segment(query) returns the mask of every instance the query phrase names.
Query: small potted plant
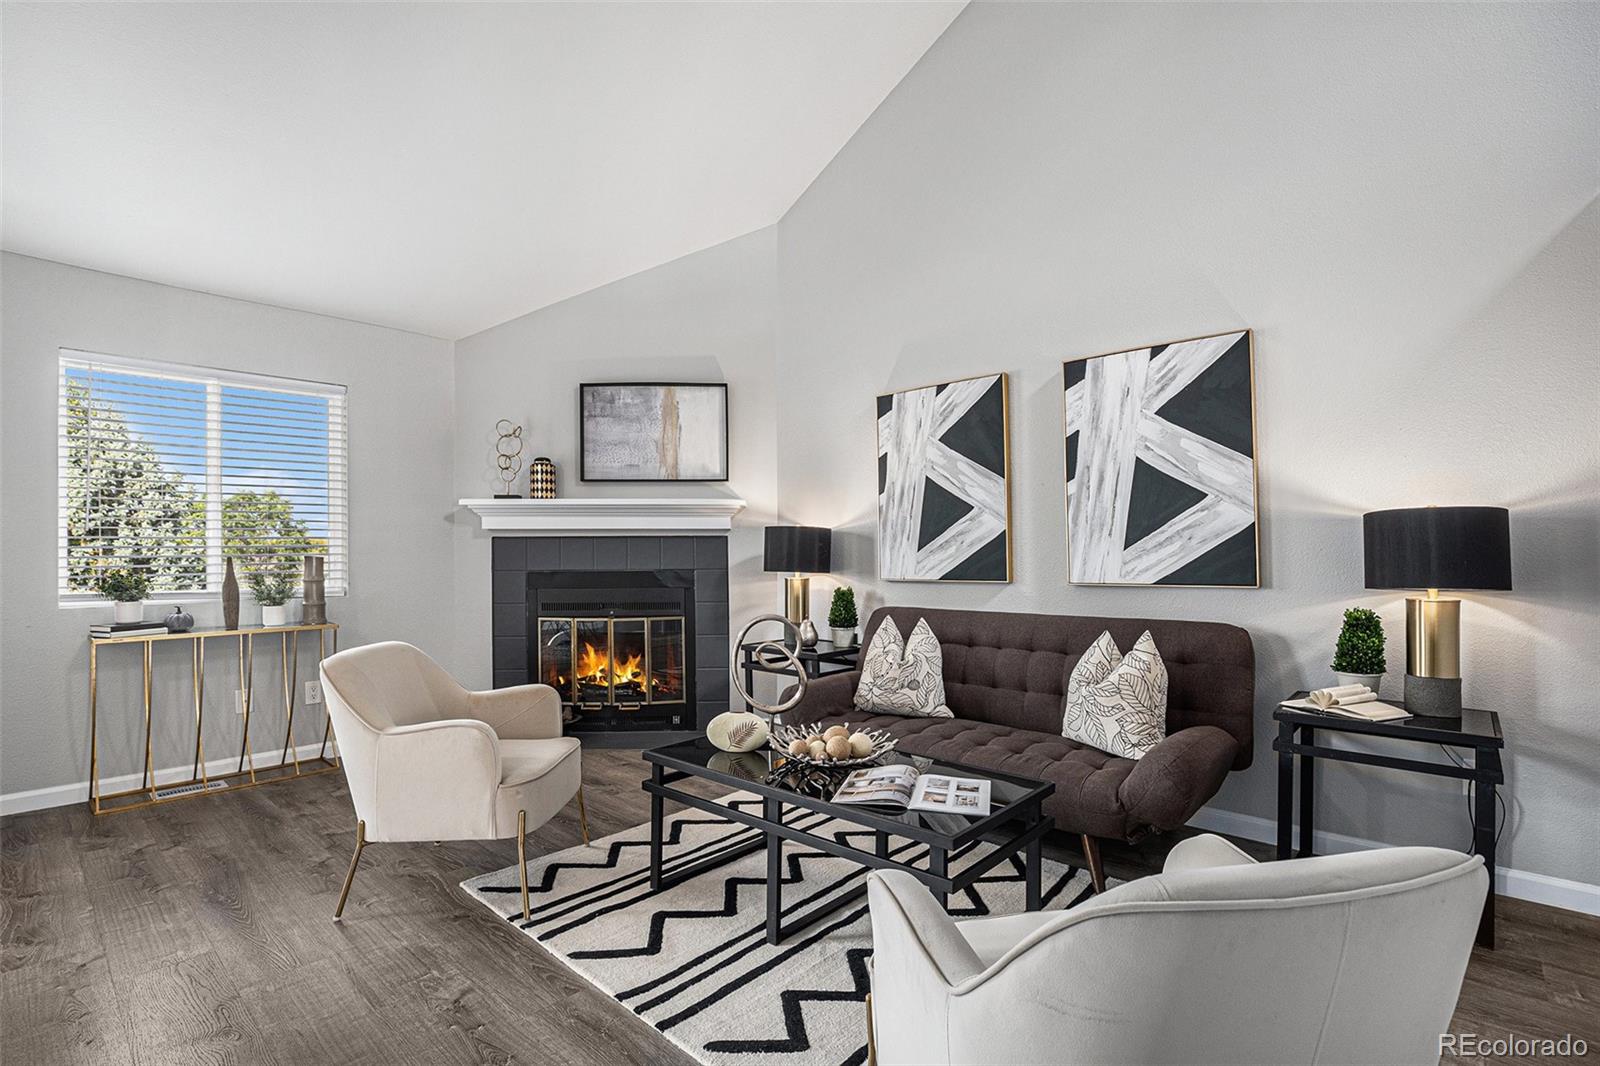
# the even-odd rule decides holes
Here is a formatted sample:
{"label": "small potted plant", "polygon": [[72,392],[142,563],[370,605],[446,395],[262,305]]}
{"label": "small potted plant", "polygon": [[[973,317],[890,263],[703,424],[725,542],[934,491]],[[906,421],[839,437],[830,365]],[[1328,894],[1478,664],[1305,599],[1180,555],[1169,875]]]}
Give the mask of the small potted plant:
{"label": "small potted plant", "polygon": [[1345,611],[1343,626],[1337,640],[1332,668],[1340,685],[1361,684],[1376,692],[1386,668],[1385,641],[1381,620],[1374,611],[1364,608],[1352,608]]}
{"label": "small potted plant", "polygon": [[103,571],[97,580],[96,587],[100,595],[114,601],[114,622],[120,624],[142,621],[143,600],[150,589],[150,577],[141,571],[119,568]]}
{"label": "small potted plant", "polygon": [[832,639],[835,646],[841,648],[852,647],[856,642],[856,631],[858,624],[858,617],[853,588],[848,586],[841,586],[834,590],[829,611],[828,621],[832,631]]}
{"label": "small potted plant", "polygon": [[282,572],[269,570],[265,571],[253,571],[246,577],[253,596],[262,609],[262,625],[268,627],[287,625],[287,601],[295,594],[295,584],[293,576]]}

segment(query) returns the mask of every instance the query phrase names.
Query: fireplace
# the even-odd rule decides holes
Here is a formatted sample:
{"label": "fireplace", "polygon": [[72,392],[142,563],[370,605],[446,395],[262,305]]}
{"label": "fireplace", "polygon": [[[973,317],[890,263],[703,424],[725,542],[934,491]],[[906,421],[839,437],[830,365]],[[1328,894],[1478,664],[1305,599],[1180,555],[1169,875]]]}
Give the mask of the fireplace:
{"label": "fireplace", "polygon": [[728,709],[728,584],[726,538],[698,536],[624,537],[495,537],[493,543],[493,620],[494,682],[497,688],[540,681],[559,693],[569,733],[616,736],[617,742],[634,733],[668,734],[703,728],[711,716]]}
{"label": "fireplace", "polygon": [[582,729],[684,728],[692,702],[693,572],[678,570],[646,571],[528,572],[529,676],[558,690],[569,720]]}

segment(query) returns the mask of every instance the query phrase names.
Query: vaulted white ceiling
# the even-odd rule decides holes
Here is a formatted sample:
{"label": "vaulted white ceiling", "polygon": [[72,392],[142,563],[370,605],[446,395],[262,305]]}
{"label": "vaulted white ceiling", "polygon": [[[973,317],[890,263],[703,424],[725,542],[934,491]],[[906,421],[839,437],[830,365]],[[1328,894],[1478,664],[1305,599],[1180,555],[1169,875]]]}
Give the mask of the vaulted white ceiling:
{"label": "vaulted white ceiling", "polygon": [[958,3],[152,4],[3,4],[3,242],[12,251],[155,281],[455,338],[775,222],[962,9]]}

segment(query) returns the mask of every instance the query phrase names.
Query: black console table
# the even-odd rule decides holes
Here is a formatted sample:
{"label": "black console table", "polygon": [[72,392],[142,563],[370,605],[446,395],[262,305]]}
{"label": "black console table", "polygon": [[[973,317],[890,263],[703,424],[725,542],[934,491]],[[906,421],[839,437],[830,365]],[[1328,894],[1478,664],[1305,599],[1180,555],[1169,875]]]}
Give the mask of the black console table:
{"label": "black console table", "polygon": [[[832,642],[819,640],[814,647],[796,649],[796,655],[808,678],[815,679],[834,673],[847,672],[857,667],[861,649],[859,644],[842,647],[836,646]],[[762,642],[749,642],[739,645],[739,664],[744,673],[745,692],[754,691],[754,674],[758,672],[788,676],[794,676],[786,661],[776,666],[765,664],[756,653]]]}
{"label": "black console table", "polygon": [[[1272,749],[1278,753],[1278,801],[1277,858],[1290,858],[1295,796],[1295,756],[1300,756],[1298,857],[1312,856],[1316,759],[1331,759],[1474,782],[1473,827],[1474,850],[1484,859],[1490,882],[1477,937],[1478,944],[1493,949],[1496,857],[1496,787],[1504,781],[1500,752],[1505,745],[1497,713],[1465,708],[1459,718],[1412,717],[1388,722],[1375,723],[1279,706],[1272,715],[1280,728]],[[1473,762],[1469,765],[1428,761],[1387,754],[1344,750],[1317,744],[1317,732],[1353,734],[1472,750]]]}

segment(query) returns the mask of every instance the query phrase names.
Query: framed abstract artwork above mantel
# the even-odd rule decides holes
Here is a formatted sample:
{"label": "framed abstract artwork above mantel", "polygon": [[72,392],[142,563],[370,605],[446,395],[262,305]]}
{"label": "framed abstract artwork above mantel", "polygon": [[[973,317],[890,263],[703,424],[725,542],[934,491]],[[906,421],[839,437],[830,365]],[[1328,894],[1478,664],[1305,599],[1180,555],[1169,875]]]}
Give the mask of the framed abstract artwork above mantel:
{"label": "framed abstract artwork above mantel", "polygon": [[580,480],[586,482],[609,481],[648,482],[686,481],[721,482],[729,481],[728,388],[726,383],[625,382],[580,384]]}
{"label": "framed abstract artwork above mantel", "polygon": [[1068,581],[1075,584],[1259,587],[1259,561],[1252,333],[1244,330],[1065,361],[1063,371],[1063,400]]}
{"label": "framed abstract artwork above mantel", "polygon": [[1005,582],[1011,580],[1008,378],[1002,373],[937,384],[877,397],[878,551],[880,576],[883,580]]}

